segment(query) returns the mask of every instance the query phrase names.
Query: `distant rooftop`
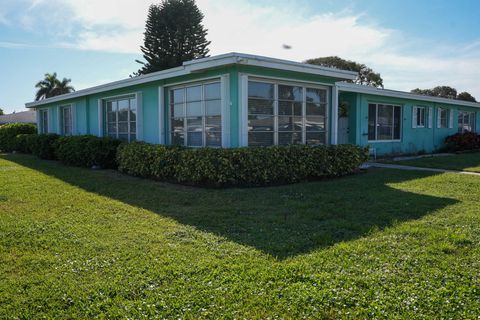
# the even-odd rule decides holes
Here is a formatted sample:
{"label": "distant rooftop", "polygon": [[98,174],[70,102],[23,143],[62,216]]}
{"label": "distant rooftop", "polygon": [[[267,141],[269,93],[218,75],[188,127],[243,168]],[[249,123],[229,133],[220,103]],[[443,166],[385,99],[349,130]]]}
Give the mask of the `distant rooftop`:
{"label": "distant rooftop", "polygon": [[4,124],[13,123],[36,123],[36,112],[34,111],[24,111],[22,112],[18,112],[10,114],[2,115],[0,115],[0,125]]}

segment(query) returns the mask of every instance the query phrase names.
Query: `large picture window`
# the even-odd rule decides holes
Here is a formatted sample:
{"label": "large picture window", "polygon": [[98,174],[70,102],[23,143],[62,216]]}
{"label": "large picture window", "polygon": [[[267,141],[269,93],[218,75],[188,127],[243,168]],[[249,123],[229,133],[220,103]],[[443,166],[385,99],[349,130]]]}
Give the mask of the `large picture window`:
{"label": "large picture window", "polygon": [[176,144],[195,147],[201,147],[205,146],[220,147],[222,144],[222,138],[221,109],[222,103],[220,82],[215,82],[205,83],[171,89],[169,98],[170,106],[171,128],[171,143]]}
{"label": "large picture window", "polygon": [[61,107],[60,108],[60,112],[61,122],[60,120],[61,126],[61,131],[62,135],[72,135],[72,111],[71,106],[63,106]]}
{"label": "large picture window", "polygon": [[476,128],[475,127],[476,116],[475,112],[469,112],[459,111],[458,116],[458,131],[459,133],[470,132],[475,132]]}
{"label": "large picture window", "polygon": [[255,146],[281,145],[294,144],[326,144],[326,123],[327,93],[326,89],[304,87],[306,86],[256,81],[248,81],[248,146]]}
{"label": "large picture window", "polygon": [[368,117],[368,141],[384,141],[401,140],[401,106],[382,104],[369,104]]}
{"label": "large picture window", "polygon": [[135,96],[129,96],[125,97],[122,97],[105,100],[106,122],[106,132],[108,136],[118,139],[130,142],[136,140],[136,132],[137,104]]}
{"label": "large picture window", "polygon": [[49,129],[48,112],[48,110],[40,110],[40,133],[44,134],[48,133]]}
{"label": "large picture window", "polygon": [[443,108],[439,108],[438,111],[438,120],[437,118],[438,124],[438,128],[448,128],[449,116],[449,110]]}

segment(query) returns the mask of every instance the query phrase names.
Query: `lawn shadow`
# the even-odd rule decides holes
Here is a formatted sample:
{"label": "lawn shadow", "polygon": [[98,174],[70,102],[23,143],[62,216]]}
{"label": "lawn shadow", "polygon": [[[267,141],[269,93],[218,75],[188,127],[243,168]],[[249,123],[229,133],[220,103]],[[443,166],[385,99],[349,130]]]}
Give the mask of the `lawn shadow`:
{"label": "lawn shadow", "polygon": [[127,204],[147,209],[160,215],[172,218],[183,224],[193,226],[200,230],[212,233],[233,241],[256,248],[279,259],[283,259],[365,236],[374,230],[381,230],[396,223],[420,218],[439,209],[455,204],[457,200],[407,192],[393,188],[389,184],[431,176],[436,173],[414,172],[376,169],[369,173],[332,180],[266,188],[232,189],[223,190],[194,188],[161,183],[127,176],[114,171],[98,171],[64,166],[56,162],[38,160],[33,157],[21,155],[6,155],[1,158],[41,172],[93,193],[115,199]]}

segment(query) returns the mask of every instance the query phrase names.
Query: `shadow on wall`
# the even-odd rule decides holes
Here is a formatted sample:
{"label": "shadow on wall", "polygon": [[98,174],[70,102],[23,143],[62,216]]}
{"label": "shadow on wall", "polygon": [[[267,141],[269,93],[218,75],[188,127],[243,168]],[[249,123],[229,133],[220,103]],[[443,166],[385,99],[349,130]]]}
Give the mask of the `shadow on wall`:
{"label": "shadow on wall", "polygon": [[40,161],[30,156],[7,155],[2,158],[44,173],[90,192],[118,200],[127,204],[143,208],[206,232],[210,232],[233,241],[256,248],[279,259],[283,259],[365,236],[373,230],[380,230],[395,223],[419,218],[441,208],[454,204],[455,200],[406,192],[391,188],[387,184],[434,175],[429,173],[390,171],[377,170],[369,173],[329,181],[304,183],[279,187],[223,190],[201,189],[167,184],[126,176],[114,171],[94,171],[87,169],[69,167],[50,161]]}

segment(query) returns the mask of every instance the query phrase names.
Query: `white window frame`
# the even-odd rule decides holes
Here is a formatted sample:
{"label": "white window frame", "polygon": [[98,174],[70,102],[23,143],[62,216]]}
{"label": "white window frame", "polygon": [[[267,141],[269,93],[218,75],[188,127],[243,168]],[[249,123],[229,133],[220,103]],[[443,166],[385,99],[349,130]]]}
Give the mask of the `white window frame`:
{"label": "white window frame", "polygon": [[[226,103],[227,101],[227,95],[226,91],[228,87],[225,82],[227,82],[229,78],[225,75],[199,79],[193,81],[170,84],[167,86],[167,102],[166,107],[162,108],[167,110],[166,113],[168,121],[168,128],[167,137],[168,144],[173,145],[172,136],[172,126],[171,99],[171,92],[175,90],[181,89],[185,90],[186,95],[186,88],[198,86],[202,86],[200,103],[203,111],[202,118],[202,146],[188,146],[188,131],[186,109],[186,97],[184,97],[183,105],[185,114],[183,118],[184,124],[183,126],[184,130],[184,144],[182,145],[192,148],[199,148],[206,147],[213,148],[228,147],[229,141],[227,132],[229,131],[228,119],[226,119],[227,109]],[[207,146],[206,143],[207,139],[206,132],[206,113],[204,91],[204,85],[218,83],[220,86],[220,104],[221,142],[221,146]]]}
{"label": "white window frame", "polygon": [[[413,107],[412,120],[412,127],[415,128],[426,128],[426,116],[427,116],[426,112],[426,107],[422,106],[415,106]],[[419,115],[419,110],[420,112],[420,117],[418,117]]]}
{"label": "white window frame", "polygon": [[[50,120],[49,117],[49,110],[47,109],[41,109],[39,110],[40,120],[40,125],[41,123],[40,130],[40,134],[45,134],[49,133]],[[45,122],[46,119],[46,124]]]}
{"label": "white window frame", "polygon": [[[99,100],[101,107],[101,113],[102,119],[99,119],[102,127],[99,135],[105,136],[109,136],[108,126],[107,111],[107,103],[111,101],[115,101],[124,100],[128,99],[129,103],[129,108],[127,124],[128,122],[128,142],[132,142],[131,139],[131,131],[130,123],[131,125],[130,116],[130,100],[135,99],[136,101],[136,114],[135,127],[136,125],[135,140],[133,141],[139,141],[138,134],[139,126],[138,121],[139,121],[141,106],[139,109],[139,97],[138,93],[131,93],[129,94],[122,94],[122,95],[106,97]],[[116,118],[116,123],[117,127],[115,139],[119,139],[118,136],[118,115]]]}
{"label": "white window frame", "polygon": [[392,121],[393,125],[392,130],[392,139],[374,140],[370,140],[368,136],[368,132],[367,135],[368,143],[372,143],[395,142],[400,142],[402,141],[403,133],[403,117],[404,109],[402,105],[389,103],[375,102],[368,102],[367,107],[368,105],[367,114],[367,132],[368,130],[368,121],[369,121],[368,117],[370,105],[376,105],[376,116],[375,114],[376,120],[375,136],[377,139],[378,135],[378,105],[391,106],[394,110],[396,106],[400,108],[400,135],[399,139],[393,139],[393,138],[395,131],[394,122],[395,124],[395,113],[393,109],[393,116]]}
{"label": "white window frame", "polygon": [[[468,114],[469,119],[471,128],[473,129],[470,132],[476,133],[476,112],[470,111],[466,111],[460,110],[458,111],[457,122],[457,132],[462,133],[464,133],[468,131],[464,130],[465,121],[465,115]],[[458,127],[459,121],[458,121],[461,115],[462,117],[462,124],[461,129]]]}
{"label": "white window frame", "polygon": [[243,128],[241,136],[241,146],[249,146],[248,135],[249,132],[248,127],[248,99],[249,101],[248,85],[250,81],[272,84],[274,85],[274,111],[272,116],[274,117],[274,128],[273,132],[274,136],[273,140],[275,145],[278,145],[278,133],[282,131],[278,131],[278,108],[279,104],[278,93],[278,85],[303,87],[302,112],[302,144],[306,144],[306,134],[307,132],[305,124],[307,115],[306,114],[306,89],[314,89],[325,90],[326,94],[325,107],[325,127],[324,131],[325,135],[325,145],[329,145],[330,139],[329,135],[330,129],[329,121],[330,119],[330,108],[331,104],[329,87],[311,82],[280,78],[249,75],[244,74],[242,80],[242,75],[240,75],[240,79],[241,87],[240,94],[243,101],[242,112],[243,113],[241,118],[245,122],[239,126]]}
{"label": "white window frame", "polygon": [[65,109],[69,109],[70,111],[70,132],[68,135],[72,135],[73,135],[73,109],[72,104],[66,104],[68,105],[63,105],[59,106],[58,111],[59,109],[59,115],[58,115],[60,119],[59,123],[60,127],[59,130],[61,135],[66,135],[65,128],[65,113],[64,115]]}
{"label": "white window frame", "polygon": [[[452,114],[452,110],[450,109],[439,107],[438,106],[437,115],[437,128],[442,129],[448,129],[450,126],[449,122],[450,122],[449,118],[451,117],[450,114],[451,112]],[[442,112],[445,112],[445,126],[442,125]]]}

